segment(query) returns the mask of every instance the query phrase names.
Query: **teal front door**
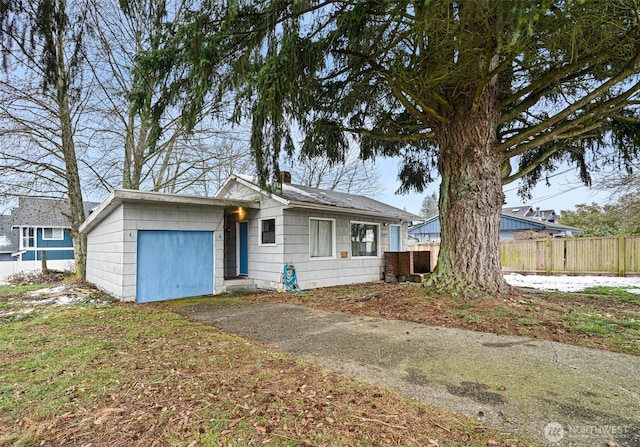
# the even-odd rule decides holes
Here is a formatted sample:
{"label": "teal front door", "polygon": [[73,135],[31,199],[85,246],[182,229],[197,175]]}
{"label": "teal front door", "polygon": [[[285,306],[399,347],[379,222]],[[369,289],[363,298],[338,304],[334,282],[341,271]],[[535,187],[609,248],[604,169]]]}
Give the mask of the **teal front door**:
{"label": "teal front door", "polygon": [[244,221],[238,223],[238,275],[249,275],[248,249],[249,244],[248,241],[249,237],[248,230],[248,222]]}

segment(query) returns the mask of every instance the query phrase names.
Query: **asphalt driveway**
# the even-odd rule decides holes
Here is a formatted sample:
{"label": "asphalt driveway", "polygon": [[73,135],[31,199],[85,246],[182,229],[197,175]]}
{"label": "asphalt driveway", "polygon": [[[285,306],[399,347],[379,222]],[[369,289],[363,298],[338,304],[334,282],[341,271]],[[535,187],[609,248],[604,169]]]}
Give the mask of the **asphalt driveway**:
{"label": "asphalt driveway", "polygon": [[229,302],[222,298],[214,298],[177,309],[190,318],[216,325],[223,330],[263,342],[311,361],[320,367],[385,386],[424,403],[456,411],[491,426],[560,446],[640,446],[640,357],[527,338],[498,335],[440,327],[430,327],[414,323],[325,312],[301,306]]}

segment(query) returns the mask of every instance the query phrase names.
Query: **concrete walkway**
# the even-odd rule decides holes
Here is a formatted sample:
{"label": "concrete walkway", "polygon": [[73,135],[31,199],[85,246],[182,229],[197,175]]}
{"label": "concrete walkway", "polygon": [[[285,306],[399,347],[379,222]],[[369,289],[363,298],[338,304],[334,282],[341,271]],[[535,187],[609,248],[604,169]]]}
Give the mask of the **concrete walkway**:
{"label": "concrete walkway", "polygon": [[491,426],[557,446],[640,446],[640,357],[578,347],[534,339],[428,326],[407,322],[330,313],[299,306],[272,304],[246,304],[230,303],[215,299],[178,309],[189,317],[214,324],[224,330],[269,344],[311,361],[321,367],[388,387],[421,402],[456,411]]}

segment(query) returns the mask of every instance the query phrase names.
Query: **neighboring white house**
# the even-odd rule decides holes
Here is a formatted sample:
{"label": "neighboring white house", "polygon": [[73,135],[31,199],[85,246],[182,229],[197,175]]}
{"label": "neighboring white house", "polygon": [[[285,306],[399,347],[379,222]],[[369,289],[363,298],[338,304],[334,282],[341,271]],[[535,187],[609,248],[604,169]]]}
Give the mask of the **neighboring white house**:
{"label": "neighboring white house", "polygon": [[274,290],[282,287],[283,272],[286,265],[295,265],[299,287],[303,289],[382,280],[385,251],[407,251],[408,223],[420,217],[402,210],[362,196],[306,187],[283,182],[274,193],[263,192],[251,176],[232,175],[212,198],[122,190],[112,192],[80,228],[88,237],[87,280],[122,300],[144,302],[224,292],[239,284]]}

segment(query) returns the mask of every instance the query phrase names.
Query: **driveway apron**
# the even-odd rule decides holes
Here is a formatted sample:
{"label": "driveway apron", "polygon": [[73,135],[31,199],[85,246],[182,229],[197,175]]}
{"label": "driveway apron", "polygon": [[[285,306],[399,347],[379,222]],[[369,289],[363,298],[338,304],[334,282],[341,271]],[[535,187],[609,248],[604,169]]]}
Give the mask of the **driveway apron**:
{"label": "driveway apron", "polygon": [[191,318],[213,324],[225,331],[254,339],[311,361],[320,367],[388,387],[423,403],[452,410],[481,421],[486,425],[533,438],[550,445],[596,447],[611,445],[640,447],[640,357],[534,339],[423,325],[415,323],[326,312],[300,306],[276,304],[240,304],[214,299],[185,307],[178,310]]}

